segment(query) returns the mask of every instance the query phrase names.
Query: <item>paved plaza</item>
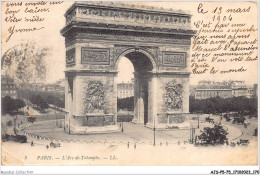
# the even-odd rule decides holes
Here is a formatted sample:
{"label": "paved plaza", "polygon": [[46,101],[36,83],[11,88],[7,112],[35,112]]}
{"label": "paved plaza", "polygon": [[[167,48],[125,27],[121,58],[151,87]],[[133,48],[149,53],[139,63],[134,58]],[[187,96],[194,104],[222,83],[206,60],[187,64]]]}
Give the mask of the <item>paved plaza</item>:
{"label": "paved plaza", "polygon": [[[93,134],[80,135],[71,133],[71,134],[66,133],[63,128],[57,127],[55,118],[62,122],[64,116],[61,113],[56,115],[45,115],[37,116],[36,123],[34,123],[30,126],[24,128],[22,134],[26,133],[30,135],[36,136],[50,140],[54,140],[53,139],[62,141],[85,142],[87,143],[92,142],[97,142],[104,143],[102,142],[127,143],[140,143],[153,144],[154,140],[154,131],[150,128],[145,127],[143,124],[136,124],[129,122],[124,122],[123,125],[123,132],[121,131],[113,133]],[[252,134],[254,134],[254,130],[257,126],[257,118],[245,119],[251,124],[246,128],[242,125],[232,124],[232,122],[227,122],[223,119],[221,122],[223,126],[229,133],[227,136],[229,140],[235,142],[241,139],[248,139],[257,138]],[[159,130],[155,130],[155,142],[159,145],[160,143],[165,144],[177,144],[179,141],[183,143],[184,141],[187,142],[190,138],[190,129],[189,128],[185,129]],[[198,122],[195,120],[186,120],[190,123],[191,127],[195,128],[195,135],[200,135],[201,131],[205,127],[211,127],[214,125],[211,123],[205,122],[205,118],[209,115],[205,114],[200,116],[200,122],[199,124],[200,128],[198,130]],[[18,116],[17,123],[27,124],[26,117],[22,116]],[[6,123],[10,118],[10,116],[2,116],[2,123]],[[219,116],[211,116],[217,124],[219,122]],[[118,123],[119,128],[122,124],[122,123]],[[191,115],[190,118],[191,118],[197,115]],[[16,127],[20,130],[21,128]]]}
{"label": "paved plaza", "polygon": [[[66,133],[63,128],[56,127],[56,120],[51,121],[45,121],[35,124],[24,129],[24,132],[30,134],[34,136],[40,136],[45,138],[58,140],[65,141],[69,141],[92,142],[101,142],[128,143],[126,142],[135,143],[154,143],[154,131],[151,129],[146,127],[141,124],[136,124],[129,122],[123,122],[123,132],[121,131],[113,133],[93,134],[80,135],[71,133],[71,134]],[[155,130],[155,140],[156,144],[165,144],[167,141],[167,144],[176,144],[179,142],[188,142],[190,135],[190,129],[177,129],[173,130]],[[241,131],[235,127],[230,125],[223,125],[229,132],[228,139],[231,140],[238,138],[242,135]],[[201,130],[205,127],[212,127],[212,124],[204,122],[200,124],[200,129],[196,128],[195,134],[199,135]]]}
{"label": "paved plaza", "polygon": [[[257,119],[246,119],[251,123],[249,127],[245,128],[241,125],[232,124],[231,122],[221,121],[222,125],[228,132],[228,140],[235,142],[241,139],[251,139],[249,147],[232,147],[224,145],[219,147],[197,147],[192,144],[187,144],[190,137],[190,130],[161,130],[155,132],[156,145],[153,146],[154,133],[153,130],[142,125],[129,122],[124,122],[123,128],[124,132],[111,133],[107,134],[95,134],[81,135],[67,134],[63,129],[56,126],[55,115],[43,115],[37,117],[37,122],[27,127],[21,132],[21,125],[19,128],[19,134],[27,134],[28,142],[23,144],[12,142],[4,142],[2,151],[3,153],[3,158],[8,166],[12,162],[23,165],[39,165],[44,164],[44,158],[50,157],[49,164],[84,165],[92,165],[94,163],[98,165],[136,165],[131,163],[131,157],[142,155],[138,161],[138,165],[150,165],[149,160],[160,157],[165,157],[155,164],[158,165],[202,165],[195,159],[190,159],[191,154],[204,162],[204,165],[219,165],[217,161],[221,161],[223,165],[230,165],[230,156],[225,151],[231,151],[234,157],[237,157],[236,161],[232,162],[233,165],[243,164],[242,160],[246,160],[252,164],[256,164],[257,160],[257,153],[255,152],[257,145],[257,137],[253,136],[253,130],[257,125]],[[208,115],[204,115],[200,117],[200,128],[196,130],[195,134],[199,135],[201,130],[205,127],[210,127],[214,126],[203,119]],[[60,147],[53,148],[53,147],[45,148],[53,141],[56,143],[60,142]],[[71,158],[76,158],[80,155],[85,155],[88,159],[71,160]],[[24,116],[19,116],[17,122],[27,123]],[[188,120],[192,127],[196,127],[198,123],[193,120]],[[1,119],[3,123],[10,120],[10,116],[5,116]],[[211,116],[217,124],[219,116]],[[98,156],[99,160],[91,160]],[[130,158],[123,155],[132,155]],[[152,149],[152,154],[147,152]],[[214,157],[214,159],[207,159],[210,157]],[[33,141],[34,146],[30,146]],[[182,161],[180,161],[179,157],[182,157]],[[110,160],[111,157],[116,159]]]}

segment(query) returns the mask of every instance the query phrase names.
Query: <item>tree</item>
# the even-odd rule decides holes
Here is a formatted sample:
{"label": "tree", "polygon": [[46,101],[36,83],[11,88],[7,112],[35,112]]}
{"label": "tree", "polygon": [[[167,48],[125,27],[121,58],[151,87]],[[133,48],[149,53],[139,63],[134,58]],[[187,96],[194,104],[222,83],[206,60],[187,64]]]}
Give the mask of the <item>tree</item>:
{"label": "tree", "polygon": [[212,113],[216,112],[220,113],[231,112],[231,111],[240,113],[255,114],[257,113],[257,98],[248,98],[241,96],[240,97],[224,98],[217,97],[206,99],[195,99],[194,97],[190,97],[190,113],[195,112],[198,110],[196,109],[202,110],[203,113]]}
{"label": "tree", "polygon": [[23,100],[19,99],[14,99],[9,96],[5,96],[2,100],[2,114],[7,114],[7,113],[11,114],[11,112],[16,111],[26,106],[25,105],[25,104]]}
{"label": "tree", "polygon": [[125,110],[123,109],[132,110],[134,109],[134,97],[132,96],[133,97],[129,97],[121,99],[118,98],[117,101],[117,107],[118,109],[122,109]]}
{"label": "tree", "polygon": [[13,107],[12,104],[12,98],[9,96],[5,96],[2,100],[2,114],[5,114],[10,112],[10,110],[11,112]]}
{"label": "tree", "polygon": [[45,58],[49,53],[50,49],[45,47],[41,47],[39,46],[34,42],[25,42],[27,43],[22,43],[15,46],[14,46],[5,52],[2,58],[2,63],[1,65],[2,69],[2,73],[4,73],[14,78],[15,83],[19,84],[30,83],[40,81],[44,81],[46,77],[46,70],[47,70]]}
{"label": "tree", "polygon": [[49,108],[49,106],[45,99],[43,99],[40,95],[36,95],[34,93],[31,97],[30,102],[31,100],[31,103],[36,105],[38,109],[43,111],[44,110]]}
{"label": "tree", "polygon": [[201,135],[198,136],[198,139],[202,141],[203,143],[215,145],[216,144],[224,144],[227,139],[227,137],[226,137],[228,133],[223,127],[222,125],[215,124],[213,128],[207,127],[205,127],[201,134]]}

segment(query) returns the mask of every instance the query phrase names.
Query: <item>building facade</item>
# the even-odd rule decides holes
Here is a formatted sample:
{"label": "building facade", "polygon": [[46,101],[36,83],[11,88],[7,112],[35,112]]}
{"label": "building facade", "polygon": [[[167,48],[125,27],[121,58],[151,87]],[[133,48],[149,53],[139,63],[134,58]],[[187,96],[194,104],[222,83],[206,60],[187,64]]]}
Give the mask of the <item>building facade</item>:
{"label": "building facade", "polygon": [[31,91],[46,92],[50,92],[59,94],[64,95],[65,93],[65,83],[64,85],[65,80],[63,79],[61,80],[59,80],[53,83],[46,84],[42,83],[29,83],[22,86],[20,87],[23,89],[30,89]]}
{"label": "building facade", "polygon": [[247,86],[244,81],[225,81],[221,82],[205,81],[200,81],[198,85],[195,88],[195,98],[198,99],[204,99],[217,97],[224,98],[238,97],[243,96],[248,98],[252,98],[256,94],[255,89],[255,87]]}
{"label": "building facade", "polygon": [[2,98],[6,96],[9,96],[15,99],[18,98],[17,95],[17,87],[13,80],[8,76],[3,76],[2,74],[1,81],[1,96]]}
{"label": "building facade", "polygon": [[121,99],[124,98],[133,97],[134,95],[134,83],[132,82],[126,82],[128,83],[121,82],[123,83],[118,83],[117,86],[117,98]]}

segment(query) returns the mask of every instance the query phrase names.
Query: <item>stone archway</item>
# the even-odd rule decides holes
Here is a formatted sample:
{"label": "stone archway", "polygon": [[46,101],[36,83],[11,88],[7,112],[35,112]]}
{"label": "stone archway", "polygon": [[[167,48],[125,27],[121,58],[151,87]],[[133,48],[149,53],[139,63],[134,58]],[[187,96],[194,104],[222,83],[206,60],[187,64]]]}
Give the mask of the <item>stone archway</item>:
{"label": "stone archway", "polygon": [[156,64],[153,57],[145,50],[140,48],[131,48],[124,51],[123,52],[116,60],[115,69],[118,69],[118,64],[121,57],[125,57],[129,59],[132,63],[134,67],[134,117],[132,122],[136,123],[140,123],[145,125],[152,122],[154,117],[155,116],[151,115],[156,113],[156,108],[154,107],[150,107],[149,109],[149,106],[153,106],[154,102],[155,104],[155,99],[153,99],[153,93],[157,94],[156,93],[156,88],[153,88],[152,79],[152,72],[156,72]]}
{"label": "stone archway", "polygon": [[123,55],[134,63],[136,73],[135,76],[136,83],[135,116],[133,122],[138,123],[144,123],[147,127],[165,128],[169,126],[176,125],[184,121],[185,115],[189,113],[189,53],[191,38],[195,33],[191,28],[190,21],[191,15],[185,12],[162,9],[152,9],[148,7],[133,6],[129,7],[119,3],[103,2],[96,2],[76,2],[73,6],[69,8],[65,14],[66,20],[66,26],[61,30],[61,34],[65,37],[66,51],[66,68],[65,75],[66,79],[65,92],[65,109],[67,112],[65,119],[65,131],[75,133],[113,132],[118,130],[117,123],[117,89],[115,79],[117,72],[118,59]]}

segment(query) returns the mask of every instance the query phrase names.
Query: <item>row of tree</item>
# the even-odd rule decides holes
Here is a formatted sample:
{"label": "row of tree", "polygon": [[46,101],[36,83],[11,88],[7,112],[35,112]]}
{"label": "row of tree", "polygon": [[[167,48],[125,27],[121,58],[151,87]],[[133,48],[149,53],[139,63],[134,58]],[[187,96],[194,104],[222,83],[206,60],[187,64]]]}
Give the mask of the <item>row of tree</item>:
{"label": "row of tree", "polygon": [[[191,113],[201,112],[204,113],[220,113],[235,112],[251,114],[256,114],[257,112],[257,98],[247,98],[242,96],[238,97],[226,98],[226,99],[218,97],[211,98],[205,99],[195,99],[194,96],[190,96],[189,103],[189,108]],[[118,109],[129,110],[133,110],[134,108],[134,97],[127,97],[129,98],[117,99],[117,105]]]}
{"label": "row of tree", "polygon": [[36,105],[37,109],[41,111],[45,111],[44,110],[49,108],[49,106],[45,99],[44,99],[39,95],[37,95],[33,94],[30,99],[30,102],[35,105]]}
{"label": "row of tree", "polygon": [[126,97],[128,98],[119,99],[118,97],[117,102],[117,106],[118,110],[120,109],[124,110],[128,109],[126,110],[134,110],[134,97]]}
{"label": "row of tree", "polygon": [[9,96],[4,96],[6,97],[2,98],[2,114],[12,114],[12,112],[17,111],[22,108],[25,107],[25,104],[23,100],[19,99],[14,99]]}
{"label": "row of tree", "polygon": [[191,113],[197,113],[195,112],[200,111],[203,113],[217,113],[236,112],[252,114],[256,114],[257,112],[257,98],[247,98],[242,96],[223,99],[224,98],[217,97],[205,99],[196,99],[192,96],[190,96],[189,107]]}
{"label": "row of tree", "polygon": [[[44,103],[45,100],[45,103],[54,105],[60,108],[64,108],[65,106],[65,96],[63,95],[51,92],[31,91],[33,90],[27,89],[21,89],[23,90],[18,90],[18,96],[20,97],[28,100],[32,102],[31,103],[38,105],[43,104],[42,107],[46,106],[46,105]],[[39,99],[40,98],[41,99],[37,101],[36,97],[37,95]],[[40,101],[41,101],[41,103],[37,102]]]}

